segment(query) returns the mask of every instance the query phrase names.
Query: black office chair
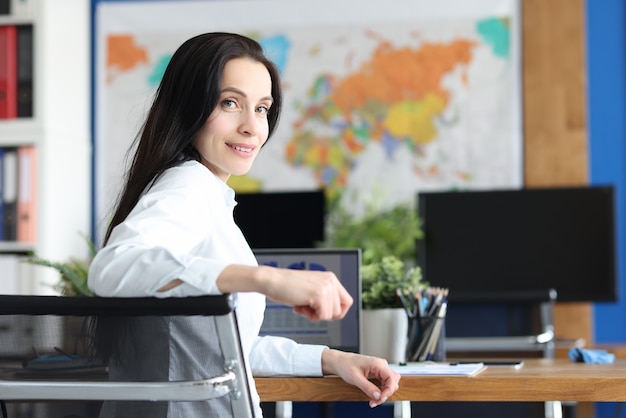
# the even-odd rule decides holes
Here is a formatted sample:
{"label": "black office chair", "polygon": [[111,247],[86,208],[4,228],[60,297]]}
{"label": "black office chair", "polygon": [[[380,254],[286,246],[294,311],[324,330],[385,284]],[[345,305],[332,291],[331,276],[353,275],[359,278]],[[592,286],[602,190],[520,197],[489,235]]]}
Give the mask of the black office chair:
{"label": "black office chair", "polygon": [[[46,360],[56,356],[33,356],[33,352],[0,353],[0,417],[7,418],[6,401],[103,401],[108,400],[131,401],[201,401],[229,395],[234,416],[246,418],[254,415],[250,392],[234,309],[234,299],[232,295],[217,295],[182,298],[120,298],[0,295],[0,331],[0,335],[8,320],[13,323],[21,316],[32,318],[48,315],[63,317],[107,318],[120,317],[195,315],[214,316],[224,363],[224,374],[196,381],[158,382],[117,382],[108,380],[105,367],[93,362],[89,356],[74,354],[72,349],[55,349],[70,360],[63,366]],[[27,328],[26,333],[33,331]]]}

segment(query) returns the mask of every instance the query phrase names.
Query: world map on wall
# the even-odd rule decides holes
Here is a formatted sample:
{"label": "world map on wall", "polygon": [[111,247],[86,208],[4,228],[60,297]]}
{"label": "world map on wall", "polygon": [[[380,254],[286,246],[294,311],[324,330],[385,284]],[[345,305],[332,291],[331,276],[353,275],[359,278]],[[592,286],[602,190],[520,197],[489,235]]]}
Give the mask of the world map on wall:
{"label": "world map on wall", "polygon": [[[414,198],[415,191],[505,187],[517,185],[520,174],[517,83],[508,18],[494,17],[477,20],[431,21],[412,24],[301,28],[244,32],[258,41],[280,69],[284,92],[284,108],[278,130],[264,148],[249,175],[230,179],[230,184],[238,191],[262,191],[325,189],[330,197],[349,191],[367,197],[374,190],[381,190],[390,204]],[[107,135],[114,141],[131,141],[142,120],[151,98],[176,47],[189,36],[184,34],[124,33],[108,35],[106,39],[106,95]],[[108,160],[121,161],[125,147],[112,147]]]}

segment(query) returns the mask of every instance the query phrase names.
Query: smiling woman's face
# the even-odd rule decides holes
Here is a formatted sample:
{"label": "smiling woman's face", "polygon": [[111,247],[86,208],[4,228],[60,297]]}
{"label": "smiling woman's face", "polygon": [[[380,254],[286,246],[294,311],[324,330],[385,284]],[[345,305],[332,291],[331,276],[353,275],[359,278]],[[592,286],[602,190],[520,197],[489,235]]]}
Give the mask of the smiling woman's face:
{"label": "smiling woman's face", "polygon": [[236,58],[228,62],[224,69],[220,98],[217,105],[194,140],[194,144],[201,156],[203,164],[225,183],[231,175],[243,175],[249,171],[258,153],[268,137],[269,128],[267,116],[272,103],[270,74],[263,64],[246,58]]}

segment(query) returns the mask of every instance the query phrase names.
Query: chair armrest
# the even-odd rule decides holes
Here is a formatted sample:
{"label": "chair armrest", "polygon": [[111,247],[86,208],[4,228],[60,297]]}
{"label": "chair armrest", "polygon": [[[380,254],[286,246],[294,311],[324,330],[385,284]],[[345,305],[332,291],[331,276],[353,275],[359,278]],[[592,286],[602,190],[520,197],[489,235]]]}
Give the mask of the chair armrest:
{"label": "chair armrest", "polygon": [[160,382],[132,382],[67,380],[63,381],[31,380],[0,380],[0,394],[4,399],[15,400],[121,400],[144,401],[164,400],[173,401],[200,401],[222,396],[231,393],[236,384],[236,374],[230,370],[222,375],[206,379],[190,381]]}
{"label": "chair armrest", "polygon": [[129,298],[94,297],[44,296],[0,295],[0,315],[49,315],[72,316],[140,316],[207,315],[216,316],[225,315],[233,311],[235,306],[235,297],[230,294],[176,298],[159,298],[151,297]]}

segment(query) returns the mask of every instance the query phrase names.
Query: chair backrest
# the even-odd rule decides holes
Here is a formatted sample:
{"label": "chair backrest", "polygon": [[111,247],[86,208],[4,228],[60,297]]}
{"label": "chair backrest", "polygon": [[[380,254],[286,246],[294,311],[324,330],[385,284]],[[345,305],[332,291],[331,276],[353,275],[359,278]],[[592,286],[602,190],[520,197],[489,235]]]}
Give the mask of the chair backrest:
{"label": "chair backrest", "polygon": [[[182,298],[119,298],[0,295],[0,323],[17,323],[27,329],[22,335],[33,335],[35,330],[49,328],[50,323],[42,318],[71,318],[75,317],[98,318],[153,316],[210,316],[215,318],[216,330],[224,362],[224,373],[216,376],[208,376],[202,380],[167,382],[118,382],[109,380],[106,367],[93,361],[88,349],[91,329],[82,323],[82,329],[78,332],[66,329],[64,333],[69,340],[58,344],[64,348],[58,348],[55,342],[48,342],[48,347],[54,347],[55,353],[40,353],[30,350],[30,340],[4,351],[0,348],[0,401],[41,400],[82,400],[191,401],[206,400],[224,396],[230,397],[234,417],[252,417],[254,413],[250,392],[250,385],[243,356],[232,295],[216,295]],[[4,418],[7,412],[3,401],[0,417]]]}

